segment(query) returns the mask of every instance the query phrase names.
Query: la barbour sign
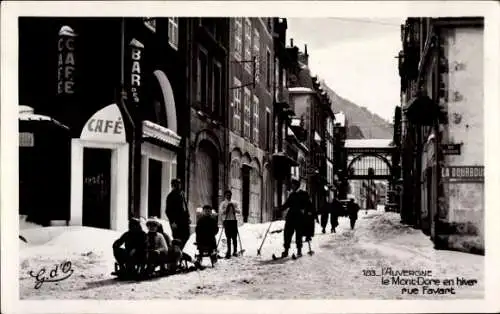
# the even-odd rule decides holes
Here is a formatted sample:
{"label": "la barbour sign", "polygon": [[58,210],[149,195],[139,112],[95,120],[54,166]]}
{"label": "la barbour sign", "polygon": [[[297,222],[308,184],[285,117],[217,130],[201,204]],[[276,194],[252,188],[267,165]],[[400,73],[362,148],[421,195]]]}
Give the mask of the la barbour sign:
{"label": "la barbour sign", "polygon": [[484,166],[449,166],[447,167],[443,167],[441,174],[444,181],[451,182],[484,182]]}

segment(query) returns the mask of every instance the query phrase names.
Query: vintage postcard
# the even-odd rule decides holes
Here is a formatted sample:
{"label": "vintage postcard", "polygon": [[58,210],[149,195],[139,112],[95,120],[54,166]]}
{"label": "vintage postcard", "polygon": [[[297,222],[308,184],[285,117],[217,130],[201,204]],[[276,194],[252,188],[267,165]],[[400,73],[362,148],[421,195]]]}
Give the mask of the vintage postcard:
{"label": "vintage postcard", "polygon": [[494,2],[287,2],[241,1],[103,2],[13,2],[2,3],[1,35],[2,313],[185,312],[199,313],[468,312],[494,312],[499,310],[498,234],[499,144],[498,58],[500,37],[499,6]]}

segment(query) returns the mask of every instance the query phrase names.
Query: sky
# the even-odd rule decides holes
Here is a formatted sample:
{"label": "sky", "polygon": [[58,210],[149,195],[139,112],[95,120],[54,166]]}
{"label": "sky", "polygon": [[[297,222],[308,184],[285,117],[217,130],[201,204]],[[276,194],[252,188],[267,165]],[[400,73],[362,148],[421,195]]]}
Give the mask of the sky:
{"label": "sky", "polygon": [[387,121],[392,122],[395,106],[399,104],[400,83],[396,56],[401,49],[400,32],[400,26],[406,18],[288,18],[287,45],[290,45],[290,37],[302,52],[306,43],[309,55],[309,65],[312,73],[317,75],[322,79],[339,95],[377,114]]}

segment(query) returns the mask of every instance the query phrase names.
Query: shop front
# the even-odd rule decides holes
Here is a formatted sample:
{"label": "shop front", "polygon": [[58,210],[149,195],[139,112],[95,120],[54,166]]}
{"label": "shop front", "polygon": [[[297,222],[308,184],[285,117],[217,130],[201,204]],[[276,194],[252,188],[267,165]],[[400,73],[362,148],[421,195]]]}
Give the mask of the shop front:
{"label": "shop front", "polygon": [[111,104],[99,110],[85,123],[79,138],[73,138],[71,142],[71,199],[69,224],[117,230],[126,230],[128,225],[128,194],[129,146],[127,142],[123,120],[120,110],[116,104]]}

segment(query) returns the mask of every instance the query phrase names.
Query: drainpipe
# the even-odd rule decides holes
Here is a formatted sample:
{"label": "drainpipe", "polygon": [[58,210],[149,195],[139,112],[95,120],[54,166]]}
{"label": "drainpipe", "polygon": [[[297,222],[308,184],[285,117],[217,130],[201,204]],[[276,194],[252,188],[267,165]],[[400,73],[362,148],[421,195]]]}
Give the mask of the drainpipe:
{"label": "drainpipe", "polygon": [[121,90],[120,97],[118,104],[128,123],[131,126],[130,131],[131,131],[129,153],[129,200],[128,204],[129,214],[129,218],[134,215],[135,211],[135,191],[134,187],[135,177],[135,158],[134,154],[135,150],[136,126],[135,122],[127,107],[127,92],[125,89],[125,24],[125,18],[121,18],[121,38],[120,55],[121,61],[120,68],[120,86]]}

